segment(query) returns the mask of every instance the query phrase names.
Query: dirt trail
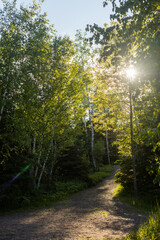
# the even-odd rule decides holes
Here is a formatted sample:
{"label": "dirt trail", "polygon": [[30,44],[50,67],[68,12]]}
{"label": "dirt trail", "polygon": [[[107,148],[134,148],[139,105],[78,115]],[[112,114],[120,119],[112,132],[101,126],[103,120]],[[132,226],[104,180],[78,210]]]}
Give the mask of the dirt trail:
{"label": "dirt trail", "polygon": [[13,214],[4,216],[0,216],[0,240],[62,240],[89,239],[93,238],[98,240],[107,239],[120,238],[127,235],[130,230],[138,228],[139,224],[143,223],[147,219],[145,215],[138,213],[131,207],[114,199],[112,193],[116,186],[114,182],[114,176],[118,166],[114,166],[114,170],[110,177],[106,179],[101,183],[94,187],[83,191],[63,202],[54,205],[50,208]]}

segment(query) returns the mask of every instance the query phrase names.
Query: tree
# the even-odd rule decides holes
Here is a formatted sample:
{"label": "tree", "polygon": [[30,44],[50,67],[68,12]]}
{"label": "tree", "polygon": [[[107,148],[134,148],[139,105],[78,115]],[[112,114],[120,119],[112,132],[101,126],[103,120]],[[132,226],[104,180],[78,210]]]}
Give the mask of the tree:
{"label": "tree", "polygon": [[[41,187],[41,183],[53,185],[54,174],[58,156],[67,148],[71,148],[75,144],[75,140],[81,131],[78,127],[80,120],[84,115],[82,103],[84,88],[84,83],[81,77],[86,74],[82,69],[75,59],[75,50],[73,42],[67,37],[64,38],[55,36],[53,27],[49,25],[46,14],[40,14],[40,6],[34,2],[28,9],[21,6],[19,10],[16,7],[16,1],[4,1],[4,6],[0,13],[1,22],[0,35],[0,64],[1,68],[0,77],[0,90],[1,94],[0,101],[0,110],[1,114],[0,119],[0,139],[1,145],[0,149],[1,159],[1,164],[0,168],[1,176],[1,181],[5,182],[16,174],[17,170],[30,165],[30,170],[24,174],[30,179],[21,184],[21,189],[17,187],[17,199],[23,190],[23,185],[32,182],[36,191]],[[49,180],[45,179],[48,174]],[[33,186],[30,190],[32,192]]]}
{"label": "tree", "polygon": [[[122,74],[127,67],[128,63],[134,65],[137,70],[137,83],[132,84],[132,96],[125,98],[126,92],[123,96],[123,104],[130,99],[130,107],[133,107],[133,111],[130,111],[131,115],[130,116],[130,123],[134,123],[130,125],[131,133],[131,142],[127,141],[129,134],[128,130],[129,124],[128,120],[129,118],[128,114],[124,113],[122,109],[129,110],[127,106],[120,109],[122,110],[121,114],[118,110],[118,121],[122,123],[117,125],[117,140],[116,142],[119,146],[119,150],[124,157],[130,148],[134,138],[134,143],[136,152],[131,154],[136,156],[139,160],[138,154],[143,143],[146,147],[149,146],[148,141],[143,141],[144,137],[144,130],[139,130],[138,127],[141,121],[141,129],[143,129],[143,121],[140,115],[142,111],[149,124],[151,118],[156,120],[152,121],[157,123],[159,116],[159,107],[155,105],[152,100],[150,102],[150,108],[155,113],[151,116],[145,114],[146,106],[142,105],[142,99],[147,102],[149,91],[151,95],[154,93],[155,101],[157,102],[159,98],[159,88],[157,84],[159,80],[159,46],[159,32],[158,28],[159,16],[159,8],[160,6],[158,1],[133,1],[119,1],[118,5],[116,1],[112,1],[113,9],[113,13],[111,16],[112,21],[110,26],[105,26],[102,28],[95,24],[94,26],[87,26],[88,31],[89,29],[93,34],[89,41],[93,41],[102,45],[101,58],[107,61],[107,67],[113,69],[117,74],[117,80],[123,76]],[[155,123],[151,131],[150,146],[154,145],[151,139],[153,135],[156,136],[158,131],[157,127]],[[149,172],[152,172],[152,166],[148,165],[148,159],[145,160],[148,166],[147,170],[143,170],[143,175],[148,176]],[[137,176],[139,182],[141,182],[139,173],[142,172],[139,167],[140,163],[136,161],[136,168],[138,168]],[[124,170],[123,166],[126,160],[122,160],[122,169],[121,171],[124,177],[128,167],[126,161],[126,169]],[[126,139],[122,142],[122,132]],[[153,160],[157,157],[150,153]],[[155,128],[157,128],[156,133],[152,134]],[[104,1],[104,6],[106,5],[108,1]],[[140,162],[143,163],[144,159],[140,159]],[[123,86],[127,85],[124,80]],[[154,173],[156,177],[158,173]],[[152,90],[156,87],[157,90]],[[150,130],[150,123],[148,126]],[[127,118],[123,118],[126,115]],[[139,102],[141,105],[138,106]]]}

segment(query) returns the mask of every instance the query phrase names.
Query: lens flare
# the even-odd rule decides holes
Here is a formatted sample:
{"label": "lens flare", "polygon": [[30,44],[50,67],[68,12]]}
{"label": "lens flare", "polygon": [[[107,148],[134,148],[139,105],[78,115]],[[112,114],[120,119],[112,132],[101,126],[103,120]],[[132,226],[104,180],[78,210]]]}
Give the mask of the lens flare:
{"label": "lens flare", "polygon": [[15,180],[23,173],[29,168],[31,164],[28,165],[21,170],[22,171],[18,173],[13,179],[9,181],[11,183]]}
{"label": "lens flare", "polygon": [[28,164],[27,166],[23,168],[20,172],[9,181],[8,182],[3,184],[2,186],[1,184],[0,191],[1,192],[2,192],[6,190],[6,188],[10,187],[11,184],[22,174],[26,171],[28,170],[28,169],[31,165],[32,164]]}
{"label": "lens flare", "polygon": [[126,74],[128,78],[134,78],[136,76],[136,72],[133,66],[131,66],[126,69]]}

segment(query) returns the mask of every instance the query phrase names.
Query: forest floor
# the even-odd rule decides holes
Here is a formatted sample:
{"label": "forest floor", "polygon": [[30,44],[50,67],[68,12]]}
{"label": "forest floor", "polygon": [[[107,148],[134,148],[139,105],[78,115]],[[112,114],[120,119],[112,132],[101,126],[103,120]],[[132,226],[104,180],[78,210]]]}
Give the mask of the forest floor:
{"label": "forest floor", "polygon": [[137,229],[140,224],[147,220],[147,214],[141,213],[134,208],[126,204],[120,202],[113,197],[113,191],[116,187],[116,183],[114,181],[114,176],[118,167],[114,165],[114,170],[110,176],[94,187],[80,192],[79,193],[60,203],[55,204],[49,208],[23,212],[19,213],[2,216],[0,216],[0,240],[64,240],[93,239],[104,240],[108,239],[121,238],[127,235],[132,230]]}

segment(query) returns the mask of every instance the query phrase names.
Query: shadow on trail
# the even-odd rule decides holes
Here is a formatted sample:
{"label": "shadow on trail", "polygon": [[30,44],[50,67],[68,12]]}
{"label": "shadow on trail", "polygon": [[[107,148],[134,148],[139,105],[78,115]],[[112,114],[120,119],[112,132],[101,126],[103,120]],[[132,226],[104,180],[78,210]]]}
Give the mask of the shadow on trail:
{"label": "shadow on trail", "polygon": [[114,199],[113,198],[112,192],[116,186],[114,182],[114,176],[118,166],[114,166],[114,170],[110,177],[106,179],[101,183],[94,187],[80,192],[68,200],[55,205],[49,209],[39,210],[31,212],[19,213],[7,216],[0,217],[0,223],[1,227],[0,232],[0,240],[18,240],[22,239],[27,240],[41,240],[58,239],[58,240],[83,238],[88,237],[106,236],[111,237],[121,237],[128,233],[133,229],[135,229],[146,220],[146,216],[136,213],[133,208],[125,204],[119,202]]}

